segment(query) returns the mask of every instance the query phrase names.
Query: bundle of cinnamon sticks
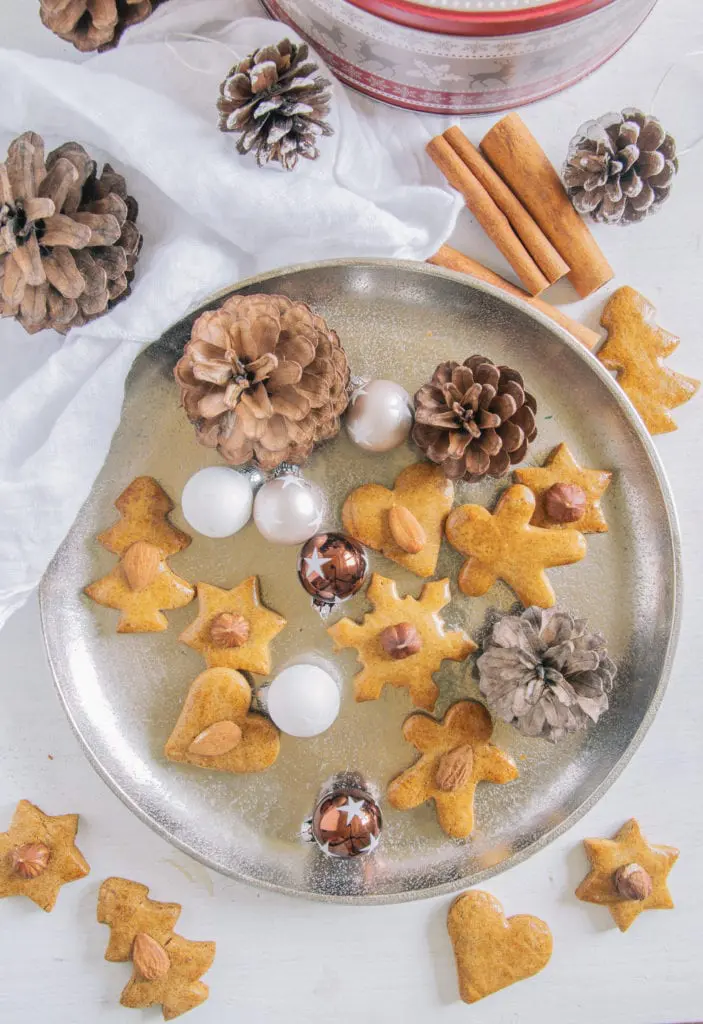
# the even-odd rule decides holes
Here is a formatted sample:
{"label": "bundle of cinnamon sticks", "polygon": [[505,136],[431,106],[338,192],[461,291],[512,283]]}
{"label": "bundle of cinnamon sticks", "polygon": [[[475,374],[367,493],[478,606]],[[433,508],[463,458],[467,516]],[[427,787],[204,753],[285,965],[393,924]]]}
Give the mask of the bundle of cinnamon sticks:
{"label": "bundle of cinnamon sticks", "polygon": [[429,142],[428,153],[452,186],[462,193],[469,209],[511,265],[528,293],[534,297],[566,275],[582,298],[587,296],[611,279],[614,274],[585,223],[573,207],[552,164],[519,115],[512,113],[500,120],[485,136],[477,150],[458,127],[452,127]]}

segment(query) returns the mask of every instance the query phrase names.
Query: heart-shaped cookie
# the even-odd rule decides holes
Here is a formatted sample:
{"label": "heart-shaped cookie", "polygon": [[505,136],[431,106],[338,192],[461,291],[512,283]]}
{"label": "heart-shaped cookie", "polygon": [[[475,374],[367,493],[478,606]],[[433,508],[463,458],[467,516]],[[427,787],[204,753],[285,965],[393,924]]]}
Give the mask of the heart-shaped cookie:
{"label": "heart-shaped cookie", "polygon": [[461,1000],[472,1003],[516,982],[529,978],[543,969],[550,960],[553,943],[550,929],[544,921],[531,915],[518,915],[506,919],[501,903],[488,892],[473,890],[458,896],[449,910],[447,925],[455,955]]}
{"label": "heart-shaped cookie", "polygon": [[431,577],[435,571],[442,539],[444,522],[453,504],[454,486],[439,467],[425,462],[409,466],[398,475],[393,490],[374,484],[363,485],[350,493],[343,506],[342,517],[344,528],[351,536],[369,548],[380,551],[387,557],[421,577]]}

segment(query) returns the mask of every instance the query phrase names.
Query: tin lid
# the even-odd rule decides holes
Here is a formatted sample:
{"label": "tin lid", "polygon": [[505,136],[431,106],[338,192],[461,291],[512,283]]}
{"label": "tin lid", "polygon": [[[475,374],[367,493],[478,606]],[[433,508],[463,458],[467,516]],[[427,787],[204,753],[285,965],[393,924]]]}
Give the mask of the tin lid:
{"label": "tin lid", "polygon": [[410,27],[447,34],[475,36],[498,36],[544,30],[584,16],[618,1],[616,0],[346,0],[358,8],[378,16]]}

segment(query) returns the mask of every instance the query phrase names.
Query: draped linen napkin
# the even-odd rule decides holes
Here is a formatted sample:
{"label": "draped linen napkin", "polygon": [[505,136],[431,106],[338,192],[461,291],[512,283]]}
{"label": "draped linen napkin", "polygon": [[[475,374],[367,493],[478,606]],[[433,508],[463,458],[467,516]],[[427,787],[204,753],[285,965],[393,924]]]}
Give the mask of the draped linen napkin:
{"label": "draped linen napkin", "polygon": [[216,104],[220,82],[236,58],[292,33],[284,26],[261,17],[255,0],[170,0],[141,25],[129,31],[116,50],[84,60],[52,60],[0,49],[0,156],[13,137],[29,129],[43,135],[48,150],[68,140],[80,141],[101,164],[106,159],[123,175],[141,207],[138,223],[145,240],[131,296],[106,316],[70,333],[65,339],[52,330],[30,337],[12,320],[0,322],[0,627],[32,592],[75,517],[103,463],[119,419],[125,378],[135,357],[169,325],[211,293],[248,276],[286,264],[336,257],[371,256],[423,259],[432,254],[452,231],[462,200],[426,183],[433,175],[421,157],[430,133],[417,115],[383,107],[351,94],[335,81],[331,117],[335,136],[321,140],[321,157],[315,162],[302,160],[293,172],[257,167],[255,159],[237,155],[234,138],[218,132]]}

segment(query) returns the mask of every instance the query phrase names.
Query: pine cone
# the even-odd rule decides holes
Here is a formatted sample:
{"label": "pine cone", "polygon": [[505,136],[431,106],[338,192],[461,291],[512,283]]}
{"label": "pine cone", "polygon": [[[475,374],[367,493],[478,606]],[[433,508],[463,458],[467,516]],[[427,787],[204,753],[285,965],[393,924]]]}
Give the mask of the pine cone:
{"label": "pine cone", "polygon": [[123,32],[130,26],[146,19],[157,5],[165,0],[41,0],[40,14],[43,24],[61,38],[71,43],[80,51],[87,52],[96,50],[103,51],[117,45]]}
{"label": "pine cone", "polygon": [[238,466],[253,459],[262,469],[273,469],[283,462],[300,464],[308,457],[315,444],[335,435],[340,429],[340,417],[348,403],[349,366],[336,333],[305,304],[279,295],[256,294],[230,297],[221,308],[202,314],[193,325],[191,337],[174,372],[181,389],[181,401],[202,445],[216,447],[227,462]]}
{"label": "pine cone", "polygon": [[477,481],[487,474],[494,477],[502,476],[525,457],[528,445],[536,436],[535,416],[537,405],[533,396],[525,390],[522,377],[518,372],[506,366],[497,366],[489,359],[481,355],[473,355],[460,365],[453,361],[439,364],[430,381],[415,394],[415,423],[412,434],[413,440],[431,461],[441,465],[447,478]]}
{"label": "pine cone", "polygon": [[267,46],[253,53],[231,69],[221,86],[221,96],[218,102],[220,131],[240,133],[237,148],[242,155],[254,150],[259,166],[270,161],[279,161],[286,170],[292,170],[300,157],[315,159],[320,155],[315,143],[317,134],[328,136],[334,132],[324,118],[328,113],[331,96],[328,90],[330,82],[318,74],[318,65],[308,58],[308,46],[284,40],[275,45]]}
{"label": "pine cone", "polygon": [[620,114],[611,113],[582,125],[577,134],[571,141],[563,180],[576,210],[583,215],[589,214],[596,222],[628,224],[642,221],[651,213],[656,212],[669,196],[672,182],[678,170],[675,140],[664,131],[658,120],[631,107]]}
{"label": "pine cone", "polygon": [[484,653],[477,660],[480,689],[491,711],[527,736],[542,737],[554,742],[573,732],[584,730],[608,709],[616,668],[607,653],[605,640],[600,633],[587,633],[585,621],[576,619],[569,613],[552,608],[545,610],[532,606],[520,614],[501,614],[483,648]]}
{"label": "pine cone", "polygon": [[95,163],[79,143],[66,143],[45,157],[42,137],[28,131],[11,143],[6,162],[0,165],[0,316],[15,316],[30,334],[51,327],[64,334],[72,327],[79,326],[101,315],[129,293],[142,240],[135,224],[138,210],[136,201],[127,194],[124,178],[107,163],[98,179]]}

